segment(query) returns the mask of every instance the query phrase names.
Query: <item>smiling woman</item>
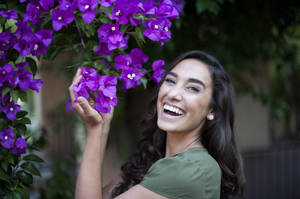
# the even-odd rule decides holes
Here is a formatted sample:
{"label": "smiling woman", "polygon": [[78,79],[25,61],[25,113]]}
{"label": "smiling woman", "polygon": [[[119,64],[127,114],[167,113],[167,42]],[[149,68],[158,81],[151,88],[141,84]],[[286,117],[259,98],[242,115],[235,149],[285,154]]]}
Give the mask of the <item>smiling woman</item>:
{"label": "smiling woman", "polygon": [[[144,120],[143,124],[146,128],[143,133],[143,139],[139,142],[137,151],[122,167],[122,175],[101,190],[102,185],[101,172],[104,153],[112,113],[108,114],[98,114],[84,98],[78,98],[78,103],[73,103],[74,108],[85,123],[87,130],[87,138],[82,161],[78,177],[76,191],[76,198],[89,198],[148,199],[197,199],[202,198],[213,199],[226,198],[230,195],[241,195],[244,182],[244,177],[241,156],[236,146],[233,129],[234,117],[233,87],[227,74],[217,60],[211,56],[201,51],[191,51],[179,57],[171,66],[159,85],[155,96],[151,103],[149,117]],[[80,70],[74,78],[73,85],[81,79]],[[74,95],[71,84],[70,92],[74,102]]]}

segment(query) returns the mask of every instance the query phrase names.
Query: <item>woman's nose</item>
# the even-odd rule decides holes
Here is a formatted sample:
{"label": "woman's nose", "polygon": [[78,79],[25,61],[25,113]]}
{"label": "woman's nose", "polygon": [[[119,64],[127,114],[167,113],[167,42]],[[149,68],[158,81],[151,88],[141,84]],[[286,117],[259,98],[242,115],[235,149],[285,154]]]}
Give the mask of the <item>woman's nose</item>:
{"label": "woman's nose", "polygon": [[182,100],[183,96],[181,95],[183,94],[181,89],[176,86],[169,90],[168,95],[169,98],[175,100],[179,101]]}

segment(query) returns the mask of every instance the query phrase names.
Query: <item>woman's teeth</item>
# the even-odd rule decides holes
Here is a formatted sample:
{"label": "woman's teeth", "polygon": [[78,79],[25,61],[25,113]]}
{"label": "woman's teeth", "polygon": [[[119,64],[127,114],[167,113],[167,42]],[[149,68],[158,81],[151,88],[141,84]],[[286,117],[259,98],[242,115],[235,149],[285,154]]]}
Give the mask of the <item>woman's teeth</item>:
{"label": "woman's teeth", "polygon": [[163,105],[164,110],[169,111],[175,113],[179,115],[182,115],[183,113],[181,110],[175,107],[165,104],[164,107]]}

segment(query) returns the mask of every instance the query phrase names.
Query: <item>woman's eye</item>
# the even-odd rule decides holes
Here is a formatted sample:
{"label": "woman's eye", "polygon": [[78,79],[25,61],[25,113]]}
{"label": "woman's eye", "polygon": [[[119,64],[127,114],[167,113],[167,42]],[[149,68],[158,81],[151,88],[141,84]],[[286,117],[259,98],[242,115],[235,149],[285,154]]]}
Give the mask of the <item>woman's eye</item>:
{"label": "woman's eye", "polygon": [[195,92],[199,92],[200,90],[200,89],[196,87],[190,86],[191,87],[187,87],[187,89],[192,91]]}
{"label": "woman's eye", "polygon": [[173,79],[167,78],[166,77],[165,82],[174,84],[175,82]]}

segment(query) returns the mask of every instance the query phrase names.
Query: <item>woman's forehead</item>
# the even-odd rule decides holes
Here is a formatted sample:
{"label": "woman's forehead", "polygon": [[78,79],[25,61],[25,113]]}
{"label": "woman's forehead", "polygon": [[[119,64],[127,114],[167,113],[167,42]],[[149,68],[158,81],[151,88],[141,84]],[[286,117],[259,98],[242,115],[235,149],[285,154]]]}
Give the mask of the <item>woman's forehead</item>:
{"label": "woman's forehead", "polygon": [[176,73],[179,78],[187,79],[191,78],[198,79],[206,83],[206,84],[210,84],[211,82],[211,75],[207,65],[202,62],[195,59],[186,59],[184,60],[179,62],[171,71],[171,72]]}

